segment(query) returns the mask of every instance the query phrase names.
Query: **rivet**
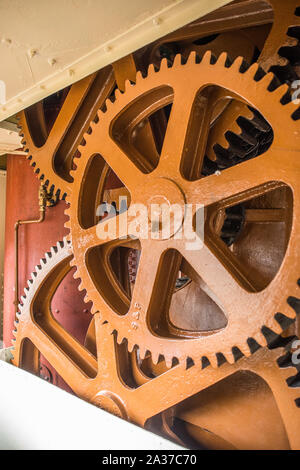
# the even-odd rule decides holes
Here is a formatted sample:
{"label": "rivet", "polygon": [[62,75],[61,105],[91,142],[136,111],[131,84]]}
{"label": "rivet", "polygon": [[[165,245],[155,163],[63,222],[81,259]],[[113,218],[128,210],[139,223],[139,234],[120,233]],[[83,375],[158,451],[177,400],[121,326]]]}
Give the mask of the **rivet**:
{"label": "rivet", "polygon": [[76,72],[72,69],[68,69],[70,70],[68,71],[70,76],[73,76],[75,73]]}
{"label": "rivet", "polygon": [[155,26],[159,26],[162,22],[162,19],[158,17],[153,19],[153,23]]}
{"label": "rivet", "polygon": [[31,49],[28,51],[28,55],[31,57],[29,58],[33,58],[36,54],[37,56],[37,50],[35,49]]}
{"label": "rivet", "polygon": [[217,176],[221,175],[221,171],[217,170],[216,172],[215,170],[215,175]]}
{"label": "rivet", "polygon": [[57,63],[56,59],[52,58],[49,58],[48,61],[49,65],[51,66],[55,65],[56,61]]}
{"label": "rivet", "polygon": [[8,45],[12,43],[12,40],[8,38],[4,38],[3,37],[2,42],[7,44]]}

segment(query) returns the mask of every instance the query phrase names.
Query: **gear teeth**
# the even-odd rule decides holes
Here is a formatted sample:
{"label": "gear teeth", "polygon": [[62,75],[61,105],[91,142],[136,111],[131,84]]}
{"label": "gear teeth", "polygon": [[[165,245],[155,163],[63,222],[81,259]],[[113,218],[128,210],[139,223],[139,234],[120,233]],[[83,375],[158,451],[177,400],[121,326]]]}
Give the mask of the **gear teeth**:
{"label": "gear teeth", "polygon": [[[116,88],[115,93],[115,98],[116,100],[120,99],[121,95],[122,96],[121,92],[119,88]],[[93,127],[97,126],[96,125],[95,123]]]}
{"label": "gear teeth", "polygon": [[184,368],[188,369],[194,366],[195,365],[194,360],[190,357],[189,356],[186,360],[186,367]]}
{"label": "gear teeth", "polygon": [[[159,361],[159,356],[161,355],[157,352],[151,352],[151,358],[154,365],[157,365]],[[168,359],[169,361],[169,358]]]}
{"label": "gear teeth", "polygon": [[99,109],[96,114],[96,115],[98,119],[98,124],[99,122],[103,117],[103,116],[105,113],[106,112],[101,109]]}
{"label": "gear teeth", "polygon": [[147,74],[148,76],[154,74],[155,72],[154,64],[152,62],[148,67],[148,72]]}
{"label": "gear teeth", "polygon": [[[90,126],[87,132],[88,135],[90,135],[94,130],[97,126],[97,124],[93,119],[90,123]],[[115,99],[116,97],[116,93],[118,90],[117,88],[115,91]],[[73,157],[75,158],[79,158],[81,157],[75,156]],[[88,132],[89,131],[91,132]]]}
{"label": "gear teeth", "polygon": [[273,95],[277,96],[279,101],[284,98],[284,97],[290,89],[290,88],[287,84],[283,84],[279,86],[273,91],[272,90]]}
{"label": "gear teeth", "polygon": [[[107,111],[111,111],[109,110],[111,109],[113,105],[112,101],[108,98],[105,100],[105,104]],[[78,148],[78,149],[81,153],[80,147],[83,147],[81,144]],[[86,137],[86,133],[84,136],[84,140]],[[74,171],[71,171],[72,175],[73,175]]]}
{"label": "gear teeth", "polygon": [[174,58],[173,64],[173,68],[174,66],[176,67],[181,65],[181,58],[182,58],[181,54],[176,54]]}
{"label": "gear teeth", "polygon": [[231,69],[236,71],[239,72],[240,72],[242,65],[243,67],[244,62],[244,58],[242,56],[238,56],[233,62],[231,66]]}
{"label": "gear teeth", "polygon": [[209,354],[211,355],[207,355],[207,358],[213,368],[216,369],[219,367],[218,359],[216,354]]}
{"label": "gear teeth", "polygon": [[268,328],[278,335],[280,335],[282,332],[282,328],[280,324],[275,321],[277,320],[273,319],[272,320],[269,327]]}
{"label": "gear teeth", "polygon": [[205,64],[209,65],[211,64],[212,56],[212,52],[210,51],[206,51],[202,58],[202,59],[201,63],[205,65]]}
{"label": "gear teeth", "polygon": [[299,109],[299,105],[296,105],[294,101],[292,100],[283,106],[288,115],[292,117],[297,110]]}
{"label": "gear teeth", "polygon": [[165,360],[166,365],[167,369],[171,369],[173,365],[173,359],[169,357],[166,357]]}
{"label": "gear teeth", "polygon": [[65,222],[64,225],[65,228],[70,230],[71,228],[71,224],[69,220]]}
{"label": "gear teeth", "polygon": [[292,364],[292,366],[284,367],[277,366],[279,367],[282,378],[287,382],[290,377],[291,377],[294,372],[295,374],[295,368]]}
{"label": "gear teeth", "polygon": [[226,358],[227,362],[232,365],[233,364],[236,362],[235,359],[234,355],[232,351],[228,351],[223,353],[225,358]]}
{"label": "gear teeth", "polygon": [[[80,277],[80,276],[77,269],[76,269],[73,274],[73,278],[75,279],[79,279]],[[71,265],[71,262],[70,263],[71,266],[73,266],[75,265],[73,264]]]}
{"label": "gear teeth", "polygon": [[188,57],[187,64],[191,64],[192,62],[192,64],[196,63],[196,53],[193,49],[193,51],[191,51]]}
{"label": "gear teeth", "polygon": [[[135,344],[135,343],[128,340],[127,339],[128,343],[128,352],[131,353],[132,353],[136,345]],[[118,344],[121,344],[125,338],[122,338],[120,343]]]}
{"label": "gear teeth", "polygon": [[257,334],[253,336],[253,339],[262,347],[266,347],[267,345],[267,341],[265,337],[262,333],[263,332],[258,332],[260,333],[255,333]]}
{"label": "gear teeth", "polygon": [[163,58],[160,63],[160,71],[167,70],[168,68],[168,62],[166,58]]}
{"label": "gear teeth", "polygon": [[246,73],[253,79],[254,79],[259,69],[260,68],[258,63],[256,62],[252,64],[248,69]]}
{"label": "gear teeth", "polygon": [[142,347],[138,346],[135,350],[134,354],[136,359],[137,364],[140,361],[138,360],[142,360],[145,353],[145,349],[142,345]]}
{"label": "gear teeth", "polygon": [[129,91],[127,90],[130,89],[132,86],[132,84],[130,80],[128,79],[126,79],[125,82],[125,91]]}
{"label": "gear teeth", "polygon": [[85,289],[83,283],[82,282],[82,280],[78,286],[78,290],[80,291],[83,291]]}
{"label": "gear teeth", "polygon": [[284,310],[284,315],[290,319],[293,320],[296,318],[296,313],[294,309],[287,303]]}
{"label": "gear teeth", "polygon": [[218,58],[217,61],[217,65],[219,65],[225,67],[228,60],[228,54],[226,52],[222,52]]}
{"label": "gear teeth", "polygon": [[112,334],[115,336],[116,343],[119,345],[121,345],[123,339],[120,334],[119,334],[117,330],[113,330]]}
{"label": "gear teeth", "polygon": [[[79,160],[84,152],[85,152],[85,147],[87,146],[83,143],[81,143],[79,144],[77,149],[80,155],[81,156],[75,157],[75,158]],[[72,170],[69,172],[73,174],[76,175],[76,170]],[[105,100],[108,101],[112,104],[112,103],[109,99]],[[83,135],[86,136],[86,134]]]}
{"label": "gear teeth", "polygon": [[262,86],[266,88],[267,89],[269,88],[273,81],[275,76],[272,72],[270,72],[266,74],[259,80],[261,82]]}
{"label": "gear teeth", "polygon": [[138,83],[143,80],[143,77],[141,71],[137,71],[136,76],[136,83]]}
{"label": "gear teeth", "polygon": [[99,312],[96,308],[96,306],[95,308],[93,304],[90,311],[92,315],[94,315]]}
{"label": "gear teeth", "polygon": [[277,363],[280,369],[290,369],[294,367],[292,363],[292,355],[290,351],[288,351],[288,352],[281,356],[277,359]]}
{"label": "gear teeth", "polygon": [[145,348],[147,347],[141,346],[139,348],[139,356],[141,360],[144,360],[147,354],[148,354],[148,350]]}
{"label": "gear teeth", "polygon": [[87,303],[91,302],[90,301],[90,299],[87,293],[84,298],[84,302]]}

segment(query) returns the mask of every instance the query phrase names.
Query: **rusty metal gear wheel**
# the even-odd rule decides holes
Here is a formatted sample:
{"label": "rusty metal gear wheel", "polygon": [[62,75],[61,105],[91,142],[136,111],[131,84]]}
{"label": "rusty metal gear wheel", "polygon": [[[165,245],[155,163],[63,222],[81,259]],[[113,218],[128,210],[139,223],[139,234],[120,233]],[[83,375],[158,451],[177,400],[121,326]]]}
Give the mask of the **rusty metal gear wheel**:
{"label": "rusty metal gear wheel", "polygon": [[[218,370],[208,366],[203,370],[200,364],[189,364],[188,369],[179,363],[168,370],[163,362],[156,367],[149,356],[142,362],[137,351],[129,355],[125,344],[118,346],[108,324],[102,324],[99,314],[95,315],[89,331],[89,346],[84,347],[61,327],[51,314],[51,299],[60,283],[71,269],[70,263],[72,252],[70,244],[64,242],[51,249],[34,272],[23,297],[17,317],[13,356],[13,364],[39,376],[39,354],[43,355],[78,396],[123,418],[145,427],[157,430],[185,445],[195,444],[201,448],[244,448],[261,449],[265,448],[300,449],[299,435],[300,391],[299,375],[291,361],[290,343],[296,338],[277,338],[271,349],[262,348],[249,358],[241,358],[235,365],[223,364]],[[250,415],[255,408],[254,416],[259,415],[259,422],[253,427]],[[220,397],[217,389],[219,383],[226,394]],[[248,398],[249,420],[244,405]],[[211,407],[211,396],[217,407]],[[185,430],[177,425],[184,422]],[[229,427],[227,412],[231,415]],[[250,381],[252,394],[248,393]],[[246,398],[243,394],[244,387],[247,391]],[[201,408],[199,409],[199,395],[201,400]],[[232,422],[237,426],[232,429]]]}
{"label": "rusty metal gear wheel", "polygon": [[[99,121],[92,124],[92,133],[85,136],[85,145],[80,147],[80,157],[76,161],[77,169],[71,172],[74,180],[69,192],[68,224],[74,252],[73,262],[82,281],[81,288],[87,290],[87,299],[93,302],[95,312],[100,312],[103,321],[108,321],[111,329],[118,332],[118,343],[128,339],[129,351],[137,345],[143,358],[147,351],[151,351],[155,363],[162,355],[169,367],[175,357],[180,361],[208,359],[215,367],[225,358],[231,363],[235,361],[235,347],[248,357],[251,353],[253,342],[266,346],[269,331],[282,332],[282,319],[295,319],[296,314],[290,299],[299,297],[298,275],[299,259],[297,246],[299,234],[299,164],[298,151],[300,143],[299,126],[295,104],[286,102],[288,86],[284,85],[274,89],[274,74],[264,75],[256,63],[245,71],[242,57],[231,64],[223,53],[216,62],[208,52],[200,64],[193,53],[185,65],[181,65],[181,57],[177,56],[171,69],[164,60],[158,72],[150,67],[146,79],[138,73],[135,87],[128,82],[124,95],[117,90],[115,102],[106,101],[107,111],[98,113]],[[207,214],[204,247],[195,253],[186,249],[184,240],[177,240],[172,236],[166,240],[140,240],[141,254],[135,286],[132,295],[125,292],[112,273],[110,257],[116,247],[137,248],[137,241],[131,239],[123,224],[128,212],[117,215],[116,222],[121,239],[99,240],[94,216],[97,205],[103,201],[105,178],[101,177],[106,162],[128,189],[132,203],[142,203],[147,206],[157,196],[163,197],[171,204],[203,204]],[[292,198],[286,207],[287,215],[285,226],[286,248],[283,253],[277,271],[267,285],[259,286],[245,267],[220,241],[214,230],[216,213],[285,188],[291,188]],[[273,140],[268,149],[258,157],[207,177],[200,177],[210,123],[210,117],[216,103],[229,97],[256,108],[273,129]],[[189,271],[206,286],[206,292],[225,313],[226,324],[208,331],[193,332],[171,328],[168,319],[168,311],[178,271]],[[131,145],[131,134],[150,114],[170,104],[172,108],[161,152],[152,155],[152,161]],[[268,216],[260,213],[255,215],[268,222]]]}

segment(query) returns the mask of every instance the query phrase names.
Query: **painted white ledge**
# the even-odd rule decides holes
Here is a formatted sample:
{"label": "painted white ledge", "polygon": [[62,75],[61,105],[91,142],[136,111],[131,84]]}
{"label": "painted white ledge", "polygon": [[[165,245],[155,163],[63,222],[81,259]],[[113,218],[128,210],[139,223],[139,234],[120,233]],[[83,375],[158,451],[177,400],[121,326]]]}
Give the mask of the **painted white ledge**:
{"label": "painted white ledge", "polygon": [[39,378],[0,360],[0,449],[8,449],[59,450],[63,449],[72,450],[166,450],[175,450],[181,448],[173,443],[99,409]]}
{"label": "painted white ledge", "polygon": [[230,0],[131,0],[127,2],[120,0],[101,1],[97,0],[52,0],[48,2],[37,0],[0,0],[0,83],[4,82],[6,86],[6,103],[0,106],[0,121],[63,88],[165,35],[228,3]]}

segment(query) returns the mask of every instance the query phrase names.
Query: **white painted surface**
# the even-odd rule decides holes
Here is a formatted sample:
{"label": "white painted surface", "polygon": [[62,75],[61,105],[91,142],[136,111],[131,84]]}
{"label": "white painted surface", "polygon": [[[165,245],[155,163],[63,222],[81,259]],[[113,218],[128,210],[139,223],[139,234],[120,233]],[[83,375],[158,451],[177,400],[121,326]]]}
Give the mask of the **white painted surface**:
{"label": "white painted surface", "polygon": [[24,154],[26,153],[18,149],[22,149],[21,137],[19,136],[19,132],[16,128],[14,130],[3,127],[1,127],[5,125],[6,121],[0,123],[0,155],[3,155],[7,153],[14,154]]}
{"label": "white painted surface", "polygon": [[121,0],[53,0],[49,1],[33,0],[0,0],[0,82],[6,84],[6,103],[0,107],[0,121],[1,121],[30,105],[130,53],[229,2],[229,0],[132,0],[125,2]]}
{"label": "white painted surface", "polygon": [[84,450],[175,450],[181,448],[175,444],[116,417],[87,403],[40,379],[7,363],[0,361],[0,449],[35,449],[58,450],[62,449],[73,450],[77,449]]}

